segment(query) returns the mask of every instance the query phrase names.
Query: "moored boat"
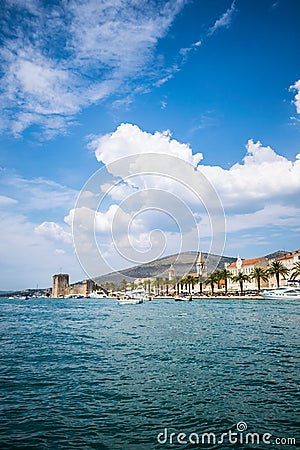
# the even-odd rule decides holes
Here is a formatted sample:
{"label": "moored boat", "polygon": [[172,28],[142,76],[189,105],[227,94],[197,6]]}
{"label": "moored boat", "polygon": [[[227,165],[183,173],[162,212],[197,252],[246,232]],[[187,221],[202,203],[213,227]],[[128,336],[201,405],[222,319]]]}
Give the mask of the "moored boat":
{"label": "moored boat", "polygon": [[142,299],[127,297],[126,295],[125,297],[117,299],[117,303],[121,305],[138,304],[144,303]]}
{"label": "moored boat", "polygon": [[285,286],[275,289],[262,291],[260,294],[264,299],[288,299],[295,300],[300,299],[300,287],[296,286],[292,287],[293,286]]}
{"label": "moored boat", "polygon": [[140,288],[141,289],[136,289],[129,291],[125,293],[124,297],[120,298],[117,300],[119,304],[140,304],[149,299],[147,296],[146,292],[144,289]]}
{"label": "moored boat", "polygon": [[98,290],[96,291],[94,291],[89,294],[88,297],[91,298],[95,299],[100,298],[106,298],[108,297],[106,293],[104,291]]}
{"label": "moored boat", "polygon": [[183,296],[175,296],[174,299],[176,301],[191,301],[193,300],[192,296],[185,297]]}

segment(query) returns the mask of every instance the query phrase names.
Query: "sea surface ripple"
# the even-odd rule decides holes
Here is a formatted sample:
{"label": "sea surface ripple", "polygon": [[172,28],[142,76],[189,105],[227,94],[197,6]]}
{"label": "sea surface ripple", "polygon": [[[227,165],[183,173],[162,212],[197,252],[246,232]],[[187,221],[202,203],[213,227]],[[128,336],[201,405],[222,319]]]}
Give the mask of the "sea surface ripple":
{"label": "sea surface ripple", "polygon": [[[212,432],[219,436],[229,430],[237,431],[237,423],[244,422],[249,432],[270,433],[273,437],[296,438],[300,449],[299,432],[299,302],[291,301],[196,300],[192,302],[175,302],[171,300],[156,300],[139,305],[119,306],[114,300],[70,299],[44,299],[18,300],[0,299],[1,306],[0,321],[1,344],[0,355],[1,396],[0,449],[112,449],[133,450],[169,448],[196,448],[229,449],[270,448],[275,446],[261,443],[257,445],[213,443],[205,445],[159,443],[157,437],[159,433],[199,433]],[[296,446],[276,445],[276,449],[298,448]]]}

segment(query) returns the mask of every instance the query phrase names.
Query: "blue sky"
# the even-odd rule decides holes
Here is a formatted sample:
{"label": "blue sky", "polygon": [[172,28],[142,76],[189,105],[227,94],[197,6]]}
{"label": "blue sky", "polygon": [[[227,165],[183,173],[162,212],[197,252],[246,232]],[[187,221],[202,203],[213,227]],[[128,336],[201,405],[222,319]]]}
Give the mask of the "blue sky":
{"label": "blue sky", "polygon": [[[76,257],[72,242],[72,221],[76,199],[88,179],[101,169],[95,180],[100,192],[116,177],[122,178],[125,174],[109,167],[109,163],[134,153],[153,152],[174,155],[198,167],[197,171],[207,178],[219,195],[226,217],[226,242],[224,254],[229,256],[254,257],[280,249],[293,250],[299,248],[300,186],[300,65],[299,56],[300,30],[299,24],[300,4],[298,0],[218,0],[122,1],[72,0],[68,1],[4,0],[0,7],[1,48],[0,98],[1,236],[0,290],[50,285],[52,274],[62,270],[70,273],[73,281],[86,276]],[[176,252],[180,231],[160,214],[141,214],[142,202],[121,207],[119,203],[146,184],[140,180],[125,183],[112,195],[108,195],[95,217],[98,251],[107,257],[109,267],[120,268],[131,264],[118,256],[111,244],[124,249],[128,243],[125,236],[133,214],[140,214],[129,239],[143,253],[148,249],[150,232],[159,229],[165,234],[166,244],[165,252]],[[197,222],[203,250],[209,250],[209,234],[203,212],[192,199],[185,200]],[[113,241],[109,232],[117,208],[121,208],[124,231]],[[184,191],[152,179],[147,188],[163,188],[185,198]],[[185,249],[195,249],[194,235],[187,226]],[[161,197],[160,209],[166,211],[168,202]],[[161,242],[154,232],[152,245]],[[85,248],[85,258],[93,258]],[[106,270],[99,266],[99,274]]]}

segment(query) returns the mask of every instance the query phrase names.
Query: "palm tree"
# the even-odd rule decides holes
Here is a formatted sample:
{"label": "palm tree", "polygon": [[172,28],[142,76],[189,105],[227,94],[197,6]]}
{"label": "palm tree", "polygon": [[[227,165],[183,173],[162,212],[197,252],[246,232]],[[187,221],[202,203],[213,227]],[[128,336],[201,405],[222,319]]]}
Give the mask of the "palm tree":
{"label": "palm tree", "polygon": [[150,292],[149,289],[149,280],[144,280],[142,284],[145,291],[149,293]]}
{"label": "palm tree", "polygon": [[289,271],[283,264],[282,262],[278,261],[273,261],[268,269],[268,275],[273,276],[273,275],[276,277],[277,287],[279,287],[280,279],[280,275],[285,279],[286,275],[288,275]]}
{"label": "palm tree", "polygon": [[194,289],[194,285],[197,283],[197,279],[193,276],[191,275],[187,275],[184,279],[184,283],[188,286],[188,291],[190,295],[191,293],[191,284]]}
{"label": "palm tree", "polygon": [[199,289],[200,294],[202,294],[203,290],[203,284],[205,280],[205,279],[203,275],[199,275],[198,277]]}
{"label": "palm tree", "polygon": [[205,283],[206,285],[210,285],[211,289],[211,293],[214,294],[214,286],[218,281],[218,277],[214,274],[216,273],[212,273],[206,278]]}
{"label": "palm tree", "polygon": [[179,294],[179,289],[181,278],[179,276],[175,276],[171,281],[173,287],[174,287],[177,294],[178,296]]}
{"label": "palm tree", "polygon": [[182,278],[181,281],[181,291],[183,291],[183,286],[185,289],[186,290],[187,290],[188,280],[187,281],[187,276],[186,276]]}
{"label": "palm tree", "polygon": [[232,277],[232,280],[240,284],[240,290],[242,296],[243,294],[243,283],[250,280],[249,276],[243,273],[244,272],[239,272],[236,276]]}
{"label": "palm tree", "polygon": [[267,271],[260,267],[255,267],[252,271],[249,278],[254,279],[257,281],[258,291],[260,291],[261,287],[261,280],[267,282],[269,278]]}
{"label": "palm tree", "polygon": [[296,262],[293,267],[292,270],[293,271],[291,275],[291,279],[295,280],[298,277],[300,277],[300,262]]}
{"label": "palm tree", "polygon": [[220,284],[223,278],[223,275],[221,270],[216,270],[214,273],[216,277],[218,290],[220,290],[220,286],[221,288]]}
{"label": "palm tree", "polygon": [[154,289],[155,295],[159,295],[160,294],[160,290],[161,278],[158,277],[156,278],[152,281],[152,285]]}
{"label": "palm tree", "polygon": [[127,281],[124,279],[122,279],[121,282],[121,287],[123,291],[126,291],[127,285]]}
{"label": "palm tree", "polygon": [[223,279],[225,283],[225,292],[227,295],[228,287],[228,279],[231,279],[232,277],[232,273],[228,270],[226,268],[220,271],[222,275],[222,278],[220,279]]}
{"label": "palm tree", "polygon": [[169,291],[169,288],[170,282],[168,278],[162,278],[162,284],[163,288],[165,285],[166,289],[166,293],[168,296]]}

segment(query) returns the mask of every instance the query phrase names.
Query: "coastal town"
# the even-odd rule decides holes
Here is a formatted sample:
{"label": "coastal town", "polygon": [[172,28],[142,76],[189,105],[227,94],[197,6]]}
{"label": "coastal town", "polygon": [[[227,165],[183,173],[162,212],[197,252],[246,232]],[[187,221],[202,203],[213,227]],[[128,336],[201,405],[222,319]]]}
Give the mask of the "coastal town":
{"label": "coastal town", "polygon": [[94,298],[106,296],[117,297],[130,290],[142,289],[149,295],[154,297],[188,295],[202,295],[206,296],[217,295],[249,295],[257,294],[264,290],[278,288],[290,283],[295,284],[299,283],[300,273],[300,249],[290,252],[283,252],[283,256],[268,258],[264,256],[247,259],[242,259],[239,255],[234,263],[225,263],[223,267],[209,273],[204,255],[200,252],[195,263],[196,272],[187,273],[182,276],[176,275],[176,264],[171,264],[168,270],[167,276],[137,278],[131,282],[123,278],[119,286],[107,281],[99,286],[94,280],[86,280],[73,284],[69,284],[69,274],[60,273],[53,276],[52,293],[52,298],[73,297],[87,297]]}

